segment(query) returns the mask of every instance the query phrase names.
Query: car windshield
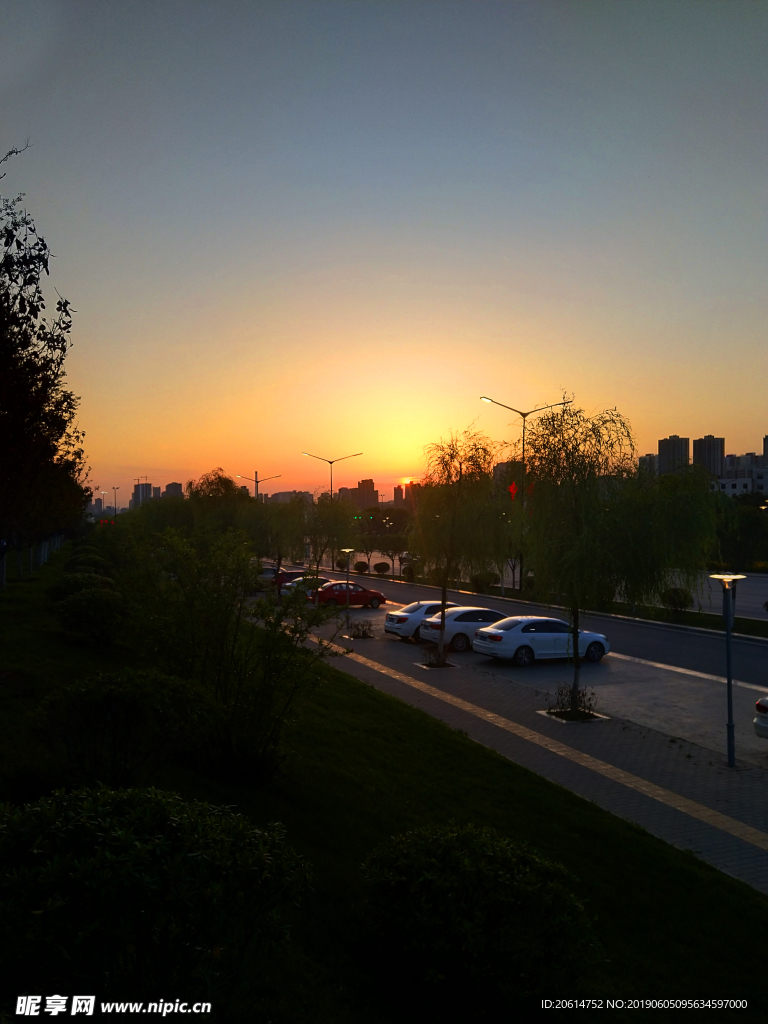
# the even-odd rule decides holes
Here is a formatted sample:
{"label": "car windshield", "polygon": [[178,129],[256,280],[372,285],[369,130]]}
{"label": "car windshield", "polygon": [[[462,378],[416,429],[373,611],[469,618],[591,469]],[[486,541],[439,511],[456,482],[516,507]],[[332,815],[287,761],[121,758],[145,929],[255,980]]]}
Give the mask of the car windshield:
{"label": "car windshield", "polygon": [[527,620],[523,617],[507,617],[493,624],[492,629],[506,631],[513,629],[522,622]]}

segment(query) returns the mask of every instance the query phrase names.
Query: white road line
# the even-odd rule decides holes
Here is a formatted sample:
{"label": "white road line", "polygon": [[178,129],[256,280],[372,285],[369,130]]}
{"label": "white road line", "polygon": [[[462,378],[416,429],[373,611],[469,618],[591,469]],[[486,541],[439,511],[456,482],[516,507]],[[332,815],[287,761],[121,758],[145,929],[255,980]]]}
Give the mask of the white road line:
{"label": "white road line", "polygon": [[[661,663],[621,654],[612,651],[606,656],[634,663],[668,671],[722,683],[726,683],[728,679],[724,677]],[[754,690],[765,694],[768,693],[768,683],[764,686],[733,680],[733,686]]]}

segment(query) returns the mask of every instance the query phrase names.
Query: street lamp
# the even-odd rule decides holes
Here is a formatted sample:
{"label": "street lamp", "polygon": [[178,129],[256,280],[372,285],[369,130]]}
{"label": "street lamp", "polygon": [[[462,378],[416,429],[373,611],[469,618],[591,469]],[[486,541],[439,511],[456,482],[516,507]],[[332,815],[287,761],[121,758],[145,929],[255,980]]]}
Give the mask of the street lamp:
{"label": "street lamp", "polygon": [[735,748],[732,695],[732,673],[731,632],[734,622],[736,587],[739,580],[746,578],[743,574],[711,574],[709,578],[721,581],[723,589],[723,615],[725,620],[726,644],[727,694],[727,758],[729,767],[735,767]]}
{"label": "street lamp", "polygon": [[254,471],[255,476],[254,478],[250,478],[237,474],[235,478],[244,479],[255,483],[255,497],[258,501],[259,493],[259,484],[274,479],[280,478],[280,474],[266,478],[258,479],[258,471]]}
{"label": "street lamp", "polygon": [[[481,396],[481,400],[485,402],[495,404],[514,412],[518,415],[522,417],[523,422],[522,433],[522,499],[523,507],[525,507],[526,464],[525,459],[525,439],[527,418],[531,415],[542,411],[571,403],[573,399],[547,405],[527,411],[521,411],[485,396]],[[523,556],[521,551],[520,558],[520,590],[523,591]]]}
{"label": "street lamp", "polygon": [[114,513],[115,517],[116,517],[118,513],[117,504],[116,493],[117,489],[121,489],[118,485],[117,487],[113,487],[114,497]]}
{"label": "street lamp", "polygon": [[103,502],[104,499],[103,496],[109,492],[101,489],[100,494],[102,495],[102,513],[104,513],[104,509]]}
{"label": "street lamp", "polygon": [[304,456],[316,458],[317,460],[328,462],[330,469],[330,490],[331,502],[333,498],[333,465],[335,462],[342,461],[349,458],[358,456],[364,453],[356,453],[343,457],[338,458],[334,460],[329,460],[323,457],[321,457],[305,452],[301,452]]}

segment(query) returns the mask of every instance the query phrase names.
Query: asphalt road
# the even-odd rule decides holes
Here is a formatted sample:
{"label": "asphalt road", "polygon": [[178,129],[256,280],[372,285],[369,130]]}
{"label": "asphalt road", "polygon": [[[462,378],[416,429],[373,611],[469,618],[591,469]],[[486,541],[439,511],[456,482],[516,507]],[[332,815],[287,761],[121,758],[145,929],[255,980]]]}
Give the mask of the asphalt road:
{"label": "asphalt road", "polygon": [[[585,614],[582,620],[582,628],[604,633],[608,637],[613,651],[630,657],[719,676],[726,674],[724,634],[711,633],[668,625],[621,618],[607,615]],[[735,679],[768,689],[768,640],[733,636],[733,675]],[[457,591],[449,591],[449,599],[458,603],[492,608],[510,615],[523,614],[539,614],[567,618],[566,614],[560,610],[517,600],[494,598]],[[385,594],[388,600],[398,605],[439,596],[439,589],[389,580],[367,578],[358,581]],[[344,574],[323,570],[324,574],[330,578],[344,579]]]}

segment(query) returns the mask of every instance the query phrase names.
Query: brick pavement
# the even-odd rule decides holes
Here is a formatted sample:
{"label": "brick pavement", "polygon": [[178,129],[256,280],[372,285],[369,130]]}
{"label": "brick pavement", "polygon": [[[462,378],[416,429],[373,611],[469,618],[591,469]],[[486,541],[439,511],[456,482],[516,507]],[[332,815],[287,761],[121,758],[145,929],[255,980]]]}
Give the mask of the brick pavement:
{"label": "brick pavement", "polygon": [[[349,644],[369,665],[347,657],[336,664],[354,676],[429,713],[499,753],[680,848],[689,850],[706,862],[768,894],[768,769],[738,761],[736,769],[728,769],[721,755],[709,749],[620,718],[582,724],[564,724],[544,718],[536,712],[547,706],[543,691],[465,664],[452,669],[426,670],[420,665],[420,648],[385,640]],[[454,698],[498,716],[543,738],[566,746],[578,758],[579,754],[629,774],[675,795],[737,821],[718,827],[559,754],[446,701]],[[741,823],[754,829],[757,845],[738,837]],[[444,699],[416,688],[424,683],[445,695]]]}

